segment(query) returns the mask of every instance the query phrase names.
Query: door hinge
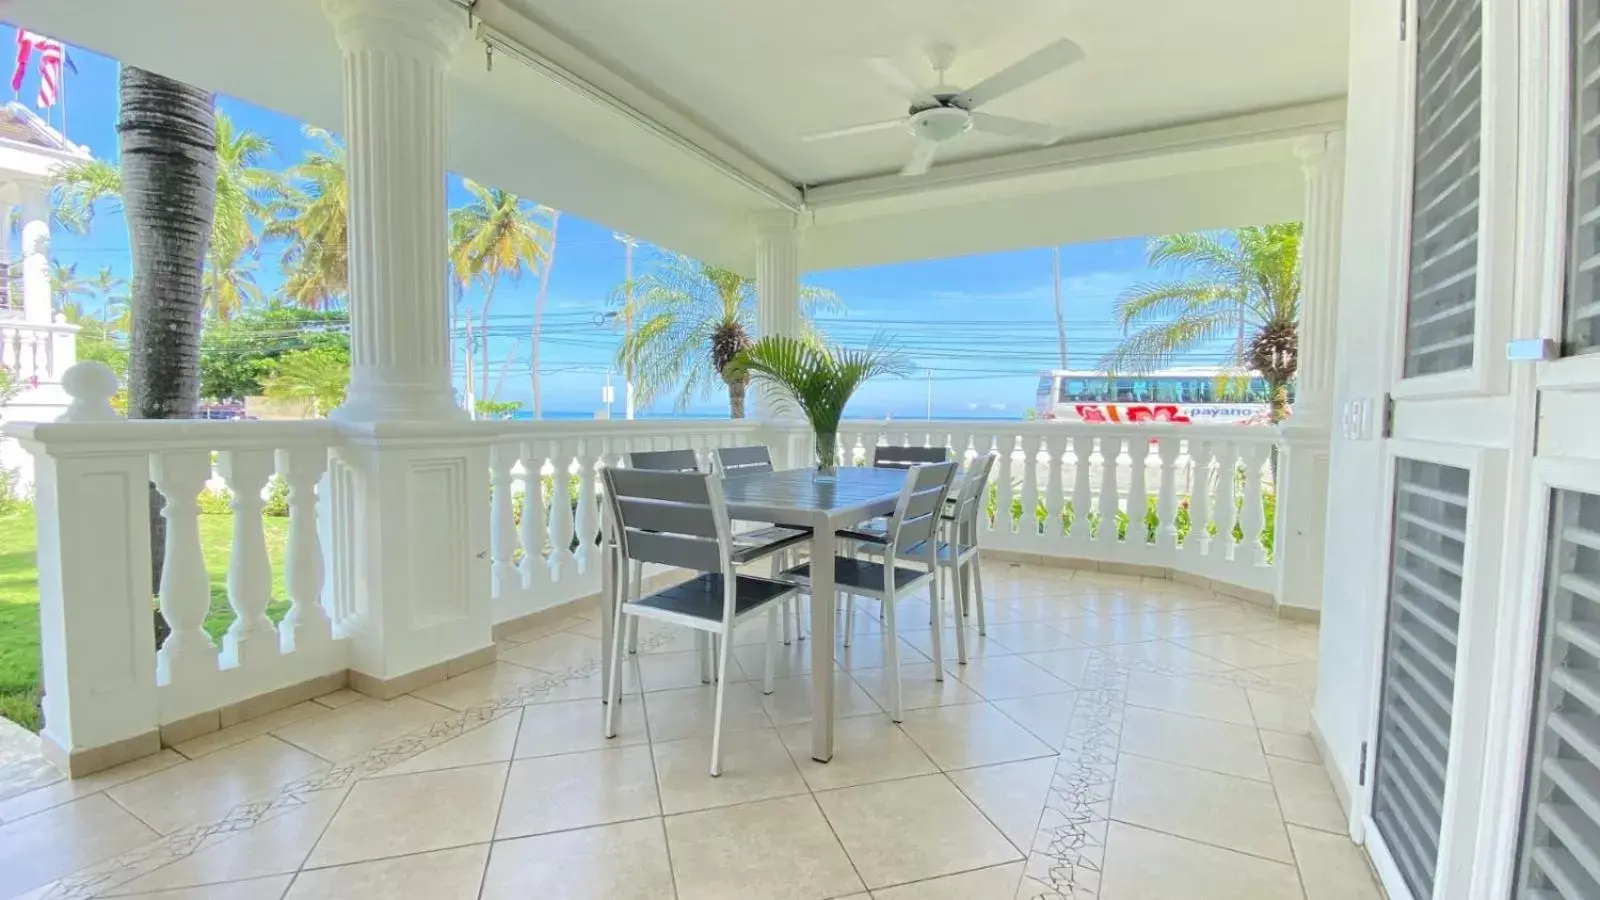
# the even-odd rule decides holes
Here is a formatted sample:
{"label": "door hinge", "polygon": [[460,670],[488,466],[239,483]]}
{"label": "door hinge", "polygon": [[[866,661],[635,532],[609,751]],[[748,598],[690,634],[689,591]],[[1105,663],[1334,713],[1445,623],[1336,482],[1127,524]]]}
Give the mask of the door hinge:
{"label": "door hinge", "polygon": [[1402,43],[1408,39],[1408,0],[1400,0],[1399,7],[1399,36]]}
{"label": "door hinge", "polygon": [[1380,436],[1385,439],[1390,439],[1393,435],[1395,412],[1395,402],[1392,395],[1385,393],[1383,400],[1383,405],[1381,411],[1381,419]]}
{"label": "door hinge", "polygon": [[1369,744],[1364,741],[1360,746],[1360,752],[1358,766],[1358,786],[1365,786],[1367,773],[1368,750]]}

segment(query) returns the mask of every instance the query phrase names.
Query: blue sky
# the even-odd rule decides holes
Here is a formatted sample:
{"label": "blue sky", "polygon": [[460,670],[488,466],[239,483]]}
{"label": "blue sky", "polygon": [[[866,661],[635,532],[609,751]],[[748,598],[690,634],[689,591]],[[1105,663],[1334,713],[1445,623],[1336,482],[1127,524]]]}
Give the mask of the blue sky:
{"label": "blue sky", "polygon": [[[809,274],[805,281],[837,292],[848,310],[821,323],[841,343],[860,344],[880,334],[902,347],[919,367],[916,378],[869,383],[852,404],[851,416],[920,418],[927,414],[931,375],[934,415],[1018,417],[1032,404],[1038,372],[1058,364],[1049,247],[1003,253]],[[621,335],[594,323],[623,279],[624,251],[608,226],[563,214],[540,353],[545,411],[591,411],[600,405],[601,388]],[[1062,247],[1061,256],[1069,348],[1073,367],[1090,367],[1116,340],[1110,313],[1116,296],[1132,284],[1155,276],[1145,265],[1143,238]],[[116,159],[117,61],[77,48],[69,49],[78,71],[65,73],[66,135],[99,158]],[[512,337],[530,331],[537,279],[531,273],[517,283],[499,286],[492,311],[494,382],[506,371],[500,399],[529,400],[530,339]],[[89,235],[54,234],[53,254],[88,277],[106,265],[125,278],[129,269],[126,232],[119,209],[99,214]],[[273,169],[293,165],[311,146],[296,120],[220,95],[217,103],[240,127],[266,136],[274,145]],[[279,285],[278,247],[267,245],[258,266],[258,280],[269,293]],[[634,257],[636,273],[644,273],[662,251],[642,244]],[[37,67],[31,67],[18,99],[31,106],[37,94]],[[468,201],[459,176],[451,175],[446,196],[451,207]],[[726,410],[726,402],[713,399],[691,407],[700,413]],[[0,46],[12,46],[14,28],[0,28]],[[465,300],[469,309],[481,307],[482,296],[475,288]],[[49,114],[54,125],[62,128],[64,114],[59,106]],[[669,399],[655,404],[660,412],[671,408]]]}

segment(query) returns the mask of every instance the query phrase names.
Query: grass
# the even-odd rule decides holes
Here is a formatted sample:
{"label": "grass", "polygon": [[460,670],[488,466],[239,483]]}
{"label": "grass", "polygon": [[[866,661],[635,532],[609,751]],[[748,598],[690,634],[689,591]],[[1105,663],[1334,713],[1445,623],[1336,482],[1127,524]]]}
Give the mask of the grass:
{"label": "grass", "polygon": [[[41,667],[35,522],[33,511],[25,508],[0,515],[0,715],[35,731],[43,725],[39,706]],[[218,642],[235,617],[227,601],[226,578],[232,531],[232,517],[221,515],[201,515],[199,520],[203,552],[210,578],[210,608],[204,628]],[[272,600],[267,610],[270,620],[279,622],[290,607],[283,583],[282,566],[288,519],[279,517],[264,517],[266,541],[272,568]]]}

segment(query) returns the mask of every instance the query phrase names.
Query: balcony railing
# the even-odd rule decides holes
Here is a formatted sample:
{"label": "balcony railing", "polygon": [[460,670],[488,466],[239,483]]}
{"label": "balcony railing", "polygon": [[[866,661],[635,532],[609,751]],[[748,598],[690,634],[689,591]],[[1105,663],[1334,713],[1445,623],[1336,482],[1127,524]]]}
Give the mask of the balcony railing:
{"label": "balcony railing", "polygon": [[[344,455],[356,440],[331,422],[64,421],[6,426],[36,456],[46,743],[73,757],[126,743],[131,735],[156,734],[171,744],[343,685],[354,660],[350,636],[363,627],[352,563],[363,540],[351,515]],[[862,464],[876,443],[945,444],[962,456],[999,452],[982,546],[992,551],[1208,579],[1243,592],[1271,592],[1272,430],[1219,426],[932,422],[911,426],[850,422],[841,431],[840,462]],[[486,564],[488,595],[489,621],[505,630],[536,613],[599,591],[599,470],[635,450],[769,443],[781,465],[805,464],[814,458],[802,428],[730,421],[642,420],[627,422],[483,422],[451,425],[438,439],[476,448],[488,462],[487,490],[461,499],[466,522],[484,522],[488,551],[438,565],[463,571]],[[155,602],[172,631],[158,650],[153,629],[148,483],[164,506],[163,576]],[[206,554],[201,507],[216,511],[218,481],[226,487],[227,554]],[[205,628],[217,566],[225,570],[226,600],[234,621],[215,643]],[[287,491],[287,526],[282,553],[271,552],[267,532],[268,500]],[[486,627],[479,647],[493,641]]]}
{"label": "balcony railing", "polygon": [[75,362],[75,343],[78,326],[62,323],[39,323],[0,315],[0,365],[10,370],[16,378],[26,384],[57,383],[63,372]]}

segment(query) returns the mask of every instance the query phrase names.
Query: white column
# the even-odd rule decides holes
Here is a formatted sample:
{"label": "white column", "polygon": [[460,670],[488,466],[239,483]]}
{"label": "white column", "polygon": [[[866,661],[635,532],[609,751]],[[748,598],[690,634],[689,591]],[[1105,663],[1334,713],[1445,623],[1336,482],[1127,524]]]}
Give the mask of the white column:
{"label": "white column", "polygon": [[[798,335],[801,331],[799,256],[800,233],[795,215],[784,210],[755,214],[751,220],[755,235],[755,273],[757,288],[757,336],[780,335]],[[809,430],[796,416],[781,414],[771,389],[758,390],[755,400],[757,417],[773,428],[769,442],[781,465],[809,465],[814,461],[813,454],[805,448],[809,446]]]}
{"label": "white column", "polygon": [[324,511],[332,540],[326,587],[339,635],[349,636],[352,687],[385,698],[492,659],[489,535],[489,433],[455,406],[450,375],[447,316],[445,171],[446,71],[467,33],[467,12],[448,0],[323,0],[344,58],[345,137],[348,143],[352,379],[346,403],[333,413],[344,437],[330,456]]}
{"label": "white column", "polygon": [[1307,183],[1302,242],[1299,353],[1296,400],[1291,417],[1282,427],[1283,442],[1279,454],[1275,559],[1278,579],[1276,598],[1280,607],[1320,611],[1322,598],[1324,527],[1327,509],[1329,440],[1334,415],[1332,398],[1344,184],[1343,133],[1337,131],[1303,141],[1297,149]]}
{"label": "white column", "polygon": [[352,377],[346,401],[333,415],[342,421],[431,420],[465,417],[454,402],[449,363],[446,255],[445,144],[445,72],[467,32],[467,13],[447,0],[323,0],[344,59],[345,137],[348,143],[349,257]]}
{"label": "white column", "polygon": [[50,253],[50,238],[48,194],[35,189],[26,198],[22,231],[23,273],[22,283],[24,319],[32,324],[48,324],[53,321],[49,263]]}

